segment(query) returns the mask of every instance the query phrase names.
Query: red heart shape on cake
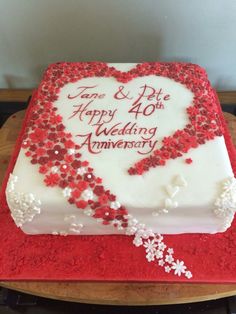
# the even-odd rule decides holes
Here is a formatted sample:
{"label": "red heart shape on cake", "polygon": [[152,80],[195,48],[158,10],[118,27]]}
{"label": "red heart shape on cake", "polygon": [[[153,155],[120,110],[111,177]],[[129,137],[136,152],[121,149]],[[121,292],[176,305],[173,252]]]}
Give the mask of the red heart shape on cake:
{"label": "red heart shape on cake", "polygon": [[[127,179],[126,168],[135,163],[134,167],[129,170],[130,174],[141,174],[152,167],[164,165],[166,160],[176,158],[201,144],[221,134],[221,126],[217,115],[214,110],[215,95],[210,86],[206,76],[200,67],[193,65],[176,64],[144,63],[127,72],[121,72],[103,63],[85,63],[83,64],[57,64],[50,67],[46,73],[42,84],[39,89],[33,115],[34,126],[32,122],[24,146],[29,148],[28,155],[32,157],[32,162],[41,164],[40,172],[47,173],[45,183],[50,186],[58,185],[63,188],[68,185],[74,191],[69,201],[81,209],[86,207],[87,201],[77,200],[87,187],[89,182],[99,180],[85,168],[88,160],[95,169],[95,173],[103,178],[106,187],[117,193],[119,189],[114,183],[120,184],[122,178],[116,176],[122,172]],[[108,223],[115,217],[123,217],[123,227],[127,222],[125,216],[126,212],[122,208],[114,213],[108,204],[116,198],[97,181],[93,191],[99,198],[99,202],[91,205],[91,209],[99,208],[94,217],[101,218]],[[40,144],[46,140],[47,152],[45,156],[41,153],[41,157],[32,155],[32,142]],[[173,118],[173,111],[178,108],[176,114],[182,115],[182,119],[172,119],[168,124],[158,129],[158,118],[162,116],[168,122],[168,111]],[[127,204],[135,198],[129,187],[133,183],[137,185],[140,180],[136,178],[136,182],[131,179],[126,187],[122,180],[123,193],[129,189]],[[58,162],[62,164],[59,170],[68,173],[63,182],[57,173],[48,173]],[[113,166],[106,166],[106,158],[114,160],[114,153],[108,148],[116,148],[116,157]],[[127,149],[124,160],[121,152],[124,144]],[[74,142],[83,146],[75,155],[73,150],[78,151]],[[138,161],[141,154],[147,154],[145,158]],[[117,167],[116,175],[112,174],[112,181],[108,179]],[[103,134],[102,144],[97,143]],[[68,108],[63,105],[65,101],[69,104]],[[124,139],[120,139],[120,135],[127,135]],[[80,160],[80,152],[82,157],[86,162]],[[139,193],[143,192],[141,183]],[[136,134],[131,134],[132,130],[136,130]],[[159,142],[155,143],[157,134]],[[147,128],[144,122],[148,119]],[[78,174],[77,181],[73,178]],[[83,167],[88,173],[83,173]],[[107,78],[114,77],[114,81]],[[182,120],[182,125],[177,124]],[[86,151],[90,152],[86,157]],[[69,130],[73,135],[67,133]],[[135,147],[137,141],[139,146]],[[95,133],[96,137],[92,138]]]}

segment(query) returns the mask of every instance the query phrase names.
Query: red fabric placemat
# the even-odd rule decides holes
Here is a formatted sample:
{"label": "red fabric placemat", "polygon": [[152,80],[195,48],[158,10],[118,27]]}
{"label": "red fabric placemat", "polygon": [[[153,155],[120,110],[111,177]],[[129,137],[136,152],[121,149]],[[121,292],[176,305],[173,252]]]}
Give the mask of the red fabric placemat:
{"label": "red fabric placemat", "polygon": [[[47,280],[66,281],[70,280],[115,281],[185,282],[214,282],[231,283],[236,282],[236,219],[227,232],[214,235],[198,234],[192,234],[165,236],[164,240],[167,245],[174,248],[176,258],[184,261],[193,276],[190,280],[185,277],[179,277],[166,273],[163,268],[159,267],[153,262],[147,263],[143,247],[136,248],[132,243],[132,237],[126,236],[69,236],[65,237],[48,235],[26,235],[16,227],[11,217],[5,198],[5,190],[8,177],[14,166],[19,150],[30,109],[29,105],[21,133],[17,141],[16,147],[7,171],[0,197],[0,241],[1,245],[0,258],[0,280]],[[236,153],[222,114],[222,122],[225,128],[225,139],[234,172],[236,175]]]}

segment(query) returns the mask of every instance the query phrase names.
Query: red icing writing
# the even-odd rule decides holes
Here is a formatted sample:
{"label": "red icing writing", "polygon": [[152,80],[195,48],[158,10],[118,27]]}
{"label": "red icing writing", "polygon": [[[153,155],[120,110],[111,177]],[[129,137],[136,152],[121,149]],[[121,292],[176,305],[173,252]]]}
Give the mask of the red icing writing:
{"label": "red icing writing", "polygon": [[88,104],[83,104],[75,105],[72,107],[76,108],[68,119],[74,118],[77,115],[80,121],[84,121],[85,118],[89,118],[88,119],[87,123],[90,124],[104,123],[108,123],[112,121],[117,110],[118,109],[113,110],[95,109],[90,109],[90,105],[92,104],[93,100],[92,100],[87,103]]}
{"label": "red icing writing", "polygon": [[105,97],[105,94],[93,93],[88,93],[88,90],[93,89],[97,87],[97,85],[93,85],[95,86],[81,86],[76,89],[80,91],[78,93],[74,95],[70,95],[69,93],[68,97],[67,95],[68,99],[73,99],[79,97],[83,99],[101,99]]}
{"label": "red icing writing", "polygon": [[119,86],[119,87],[118,91],[114,94],[114,98],[120,100],[124,99],[128,99],[130,100],[134,98],[132,97],[128,97],[128,96],[130,92],[126,92],[126,94],[123,92],[124,88],[124,86]]}
{"label": "red icing writing", "polygon": [[[139,115],[148,116],[149,116],[155,112],[155,110],[160,109],[164,109],[164,106],[163,101],[166,101],[170,99],[170,95],[168,94],[164,94],[162,88],[158,89],[156,89],[152,87],[145,84],[144,86],[140,87],[141,88],[141,92],[138,97],[133,103],[131,109],[127,112],[135,114],[135,119],[137,119]],[[144,104],[144,102],[148,102],[146,101],[153,101],[153,103]]]}
{"label": "red icing writing", "polygon": [[126,140],[120,139],[113,141],[109,139],[105,141],[93,141],[92,138],[93,134],[91,131],[91,133],[83,135],[79,134],[75,135],[78,137],[85,137],[85,139],[80,145],[80,147],[87,146],[87,150],[92,154],[99,154],[104,149],[116,149],[114,148],[123,149],[137,149],[138,153],[143,155],[146,154],[150,154],[154,149],[158,141],[156,140],[142,140],[138,141],[132,140]]}
{"label": "red icing writing", "polygon": [[[105,94],[91,93],[97,85],[92,86],[82,86],[77,88],[78,92],[74,95],[67,95],[70,100],[78,97],[83,100],[83,103],[73,105],[75,109],[69,119],[76,117],[80,121],[84,122],[94,128],[90,133],[84,134],[77,134],[76,136],[81,138],[82,143],[79,143],[81,147],[86,147],[89,152],[93,154],[99,154],[101,151],[109,149],[134,149],[140,154],[148,154],[152,152],[157,144],[157,140],[155,140],[157,131],[157,126],[146,128],[148,127],[140,127],[137,123],[132,121],[123,123],[118,119],[117,115],[119,107],[117,103],[117,109],[97,109],[99,105],[103,107],[103,104],[96,103],[96,99],[105,97]],[[163,92],[162,88],[158,89],[145,84],[137,89],[138,94],[134,96],[128,89],[127,87],[121,84],[113,95],[114,99],[119,102],[121,99],[127,107],[127,113],[135,114],[135,120],[140,116],[150,116],[158,109],[164,109],[164,101],[170,100],[170,95]],[[116,116],[116,123],[109,124],[114,118]],[[113,106],[106,104],[105,108],[113,108]],[[84,103],[84,99],[88,99],[88,103]],[[131,103],[131,106],[127,106],[127,102]],[[128,135],[128,139],[124,138]]]}
{"label": "red icing writing", "polygon": [[149,128],[149,129],[145,127],[138,127],[136,123],[129,122],[122,126],[122,123],[116,123],[115,125],[108,127],[103,124],[98,125],[96,130],[95,131],[95,135],[98,136],[103,135],[107,136],[128,135],[140,135],[143,140],[149,140],[153,138],[156,135],[157,127]]}
{"label": "red icing writing", "polygon": [[132,113],[136,114],[135,115],[136,120],[139,114],[146,116],[149,116],[154,113],[155,110],[158,109],[164,109],[164,105],[162,103],[158,104],[151,104],[144,106],[142,106],[142,103],[138,103],[134,105],[133,105],[131,109],[127,112]]}

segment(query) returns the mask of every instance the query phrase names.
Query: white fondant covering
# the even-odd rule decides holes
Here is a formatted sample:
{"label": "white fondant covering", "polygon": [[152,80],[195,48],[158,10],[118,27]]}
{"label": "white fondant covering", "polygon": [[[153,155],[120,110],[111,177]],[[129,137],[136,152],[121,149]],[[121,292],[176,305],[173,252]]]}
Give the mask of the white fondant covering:
{"label": "white fondant covering", "polygon": [[[105,149],[99,154],[90,154],[84,145],[81,150],[84,161],[88,160],[94,169],[95,175],[102,178],[104,187],[117,196],[117,201],[128,209],[130,214],[156,233],[168,234],[189,233],[214,233],[223,231],[222,226],[222,219],[214,214],[214,202],[220,194],[221,182],[233,175],[223,136],[214,139],[190,151],[182,157],[176,159],[168,160],[165,166],[153,168],[142,175],[130,176],[127,171],[130,166],[147,155],[138,154],[136,149]],[[105,226],[96,221],[96,219],[84,214],[83,211],[68,203],[67,196],[70,191],[64,191],[57,187],[46,187],[43,181],[43,176],[38,171],[38,166],[32,165],[21,148],[13,173],[19,178],[20,183],[15,187],[16,191],[23,193],[33,193],[39,197],[42,204],[40,215],[36,215],[31,222],[25,222],[21,228],[25,233],[34,234],[44,233],[55,234],[65,230],[70,234],[76,234],[67,229],[68,221],[64,220],[65,215],[73,216],[84,227],[79,230],[80,234],[112,234],[125,232],[109,225]],[[113,78],[86,78],[75,83],[71,83],[62,88],[58,99],[55,103],[58,109],[58,113],[63,116],[63,123],[68,131],[72,133],[76,142],[81,145],[82,138],[75,135],[82,134],[88,134],[94,130],[94,126],[88,124],[88,116],[81,122],[77,116],[69,119],[75,109],[73,106],[89,101],[81,98],[67,99],[68,94],[75,95],[79,86],[96,86],[92,92],[105,93],[106,97],[102,99],[97,99],[91,103],[91,109],[117,110],[111,125],[118,123],[124,125],[131,121],[132,114],[127,114],[127,101],[114,100],[113,96],[115,91],[123,84],[118,82]],[[185,86],[163,77],[149,76],[135,79],[125,85],[125,90],[130,91],[130,95],[137,95],[140,91],[139,87],[145,84],[160,88],[171,97],[165,104],[165,109],[161,109],[149,116],[140,116],[137,120],[133,119],[140,127],[157,127],[157,133],[153,139],[158,140],[156,148],[160,147],[163,137],[171,135],[175,131],[184,127],[188,121],[186,109],[192,103],[193,95]],[[165,188],[170,185],[176,185],[176,177],[181,177],[180,182],[184,183],[178,192],[174,193],[174,200],[178,206],[169,210],[167,214],[153,216],[153,213],[165,207],[165,200],[171,196],[171,188]],[[140,135],[126,136],[125,140],[140,140]],[[135,65],[129,64],[121,64],[122,70],[128,70]],[[85,200],[92,196],[88,190],[84,195]],[[185,164],[186,157],[193,160],[192,164]],[[99,141],[105,141],[109,137],[99,136]],[[112,140],[120,140],[122,136],[112,136]],[[120,66],[114,63],[115,68]]]}

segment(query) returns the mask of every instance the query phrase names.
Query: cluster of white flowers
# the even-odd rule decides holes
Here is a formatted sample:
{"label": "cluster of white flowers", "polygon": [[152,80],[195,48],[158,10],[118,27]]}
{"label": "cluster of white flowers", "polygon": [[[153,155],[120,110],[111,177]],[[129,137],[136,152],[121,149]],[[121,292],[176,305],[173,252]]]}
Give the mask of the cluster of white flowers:
{"label": "cluster of white flowers", "polygon": [[153,261],[158,260],[158,265],[164,267],[165,271],[165,272],[169,273],[172,269],[173,270],[175,275],[181,276],[183,273],[189,280],[192,276],[191,272],[187,270],[187,268],[184,264],[184,262],[177,259],[177,260],[174,259],[173,254],[174,252],[172,248],[165,249],[168,247],[163,243],[163,237],[159,235],[153,238],[146,241],[145,241],[143,245],[146,250],[146,257],[149,262]]}
{"label": "cluster of white flowers", "polygon": [[128,226],[126,229],[126,234],[129,235],[134,235],[134,239],[133,242],[137,247],[143,245],[143,239],[148,239],[149,237],[153,237],[155,236],[151,229],[147,229],[145,225],[146,224],[139,223],[137,219],[133,218],[131,215],[127,215],[126,217],[128,220]]}
{"label": "cluster of white flowers", "polygon": [[128,226],[126,232],[127,235],[134,235],[134,239],[133,242],[136,247],[143,246],[146,252],[146,258],[148,262],[152,262],[157,261],[158,266],[164,267],[165,272],[169,273],[173,271],[175,275],[181,276],[183,274],[186,278],[190,279],[192,277],[192,273],[188,270],[183,261],[178,260],[180,259],[175,260],[173,256],[174,252],[173,248],[168,248],[163,241],[163,236],[159,234],[155,234],[150,230],[147,229],[144,224],[140,224],[137,219],[134,219],[131,215],[127,215],[128,221]]}
{"label": "cluster of white flowers", "polygon": [[223,191],[219,197],[217,199],[215,203],[216,206],[215,213],[218,217],[225,217],[229,215],[230,215],[236,211],[236,180],[234,177],[230,177],[232,178],[229,178],[223,182]]}
{"label": "cluster of white flowers", "polygon": [[35,215],[40,214],[41,210],[41,201],[35,197],[32,193],[27,193],[19,192],[15,191],[15,186],[18,180],[18,177],[11,174],[10,175],[10,176],[7,187],[6,192],[7,199],[11,209],[11,215],[15,222],[18,227],[21,227],[24,223],[29,222],[31,222],[35,216]]}
{"label": "cluster of white flowers", "polygon": [[219,197],[216,199],[214,212],[216,216],[222,219],[223,219],[223,224],[222,228],[223,230],[227,229],[230,225],[236,211],[236,179],[233,177],[231,177],[226,179],[223,183],[222,190],[223,190]]}

